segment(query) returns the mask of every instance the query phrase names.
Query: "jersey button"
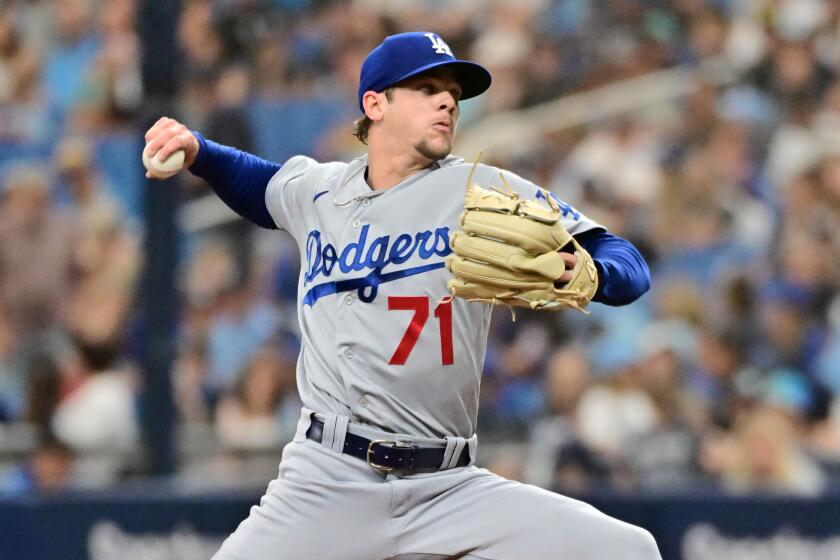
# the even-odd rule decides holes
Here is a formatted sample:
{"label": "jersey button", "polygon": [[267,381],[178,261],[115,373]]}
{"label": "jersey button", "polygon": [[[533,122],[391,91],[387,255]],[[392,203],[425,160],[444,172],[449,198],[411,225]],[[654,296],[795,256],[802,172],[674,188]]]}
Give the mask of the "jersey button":
{"label": "jersey button", "polygon": [[371,201],[369,198],[365,198],[362,200],[362,204],[365,206],[369,206],[371,205]]}
{"label": "jersey button", "polygon": [[346,305],[352,305],[354,302],[355,297],[351,294],[348,294],[345,301]]}
{"label": "jersey button", "polygon": [[367,407],[368,405],[368,400],[365,398],[363,397],[359,399],[359,404],[363,407]]}
{"label": "jersey button", "polygon": [[348,349],[344,352],[344,357],[348,359],[352,359],[354,356],[352,350]]}
{"label": "jersey button", "polygon": [[362,223],[358,220],[356,220],[352,222],[352,226],[355,228],[357,228],[361,227]]}

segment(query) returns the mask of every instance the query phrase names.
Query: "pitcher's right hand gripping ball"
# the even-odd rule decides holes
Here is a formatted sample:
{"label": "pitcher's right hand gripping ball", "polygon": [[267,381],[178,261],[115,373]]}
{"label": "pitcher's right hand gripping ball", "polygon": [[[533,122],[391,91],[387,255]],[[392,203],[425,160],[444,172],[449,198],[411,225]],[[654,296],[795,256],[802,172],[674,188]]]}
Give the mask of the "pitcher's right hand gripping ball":
{"label": "pitcher's right hand gripping ball", "polygon": [[[465,209],[460,218],[461,232],[454,233],[449,242],[454,253],[446,258],[446,266],[454,277],[447,284],[451,294],[470,300],[536,309],[551,309],[572,308],[586,313],[585,308],[598,290],[598,275],[592,257],[569,233],[560,222],[560,208],[551,196],[546,196],[549,207],[535,201],[521,199],[516,192],[506,193],[494,187],[487,189],[473,183],[471,171],[465,197]],[[572,252],[578,257],[569,281],[558,281],[567,271],[562,251]]]}
{"label": "pitcher's right hand gripping ball", "polygon": [[183,124],[173,118],[161,117],[145,134],[146,145],[142,154],[143,163],[147,170],[146,177],[152,179],[165,179],[192,165],[196,159],[199,149],[198,141],[191,131]]}

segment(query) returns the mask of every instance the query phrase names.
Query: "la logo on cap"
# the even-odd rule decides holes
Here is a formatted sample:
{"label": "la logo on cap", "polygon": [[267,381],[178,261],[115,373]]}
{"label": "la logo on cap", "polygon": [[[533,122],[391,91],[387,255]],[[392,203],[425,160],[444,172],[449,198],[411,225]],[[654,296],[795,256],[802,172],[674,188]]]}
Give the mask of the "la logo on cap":
{"label": "la logo on cap", "polygon": [[360,111],[365,112],[363,101],[364,94],[368,91],[381,92],[411,77],[438,67],[447,66],[454,71],[455,77],[462,87],[461,100],[466,100],[481,94],[490,86],[491,76],[483,66],[474,62],[456,59],[450,47],[436,32],[415,31],[391,35],[369,53],[361,67],[357,96]]}
{"label": "la logo on cap", "polygon": [[450,56],[455,57],[450,48],[444,40],[439,36],[433,33],[426,33],[424,34],[431,42],[433,47],[438,54],[446,54]]}

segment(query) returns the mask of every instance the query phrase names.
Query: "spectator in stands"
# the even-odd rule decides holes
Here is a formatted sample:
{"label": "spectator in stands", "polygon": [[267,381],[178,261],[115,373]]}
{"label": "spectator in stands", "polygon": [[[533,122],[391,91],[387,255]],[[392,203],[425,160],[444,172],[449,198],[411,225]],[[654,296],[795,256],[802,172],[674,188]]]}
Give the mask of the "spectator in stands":
{"label": "spectator in stands", "polygon": [[[523,475],[526,482],[545,488],[565,486],[565,482],[557,479],[557,470],[565,471],[565,465],[558,465],[557,461],[561,456],[561,450],[579,445],[577,441],[576,414],[579,401],[590,382],[591,368],[584,349],[577,345],[553,351],[547,362],[545,378],[546,415],[533,425],[530,434],[527,455],[525,461]],[[581,490],[585,484],[581,482],[576,486]],[[579,473],[585,477],[587,473]]]}
{"label": "spectator in stands", "polygon": [[48,115],[38,89],[38,78],[41,60],[31,42],[27,43],[21,35],[15,10],[15,5],[3,4],[0,8],[0,140],[22,142],[39,142],[45,139]]}
{"label": "spectator in stands", "polygon": [[206,370],[204,390],[212,407],[220,395],[232,386],[236,377],[246,366],[254,354],[275,332],[279,324],[279,315],[277,309],[243,277],[244,271],[239,267],[228,243],[209,243],[196,250],[189,264],[185,286],[190,307],[188,318],[188,335],[206,345]]}
{"label": "spectator in stands", "polygon": [[179,354],[173,367],[172,376],[174,399],[180,420],[187,423],[200,423],[207,422],[212,418],[204,390],[207,369],[206,344],[199,336],[194,335],[179,345]]}
{"label": "spectator in stands", "polygon": [[184,57],[184,68],[186,78],[181,98],[184,113],[188,116],[189,121],[206,125],[205,120],[214,103],[214,83],[222,66],[224,53],[222,40],[213,24],[213,6],[207,0],[191,0],[184,3],[177,31],[178,44]]}
{"label": "spectator in stands", "polygon": [[686,369],[696,358],[696,333],[690,325],[675,319],[650,323],[641,334],[641,361],[637,370],[640,386],[650,397],[656,409],[656,423],[652,429],[629,440],[626,446],[627,463],[639,488],[664,490],[684,488],[697,478],[696,463],[698,433],[703,428],[707,414],[702,402],[689,392],[686,383],[688,375]]}
{"label": "spectator in stands", "polygon": [[835,74],[834,70],[824,65],[814,55],[814,44],[805,37],[788,38],[781,35],[776,35],[772,37],[773,43],[766,58],[753,71],[750,77],[753,84],[766,94],[778,108],[782,117],[797,104],[802,97],[810,99],[814,105],[819,101],[828,88]]}
{"label": "spectator in stands", "polygon": [[734,425],[735,415],[739,408],[739,403],[743,398],[738,389],[739,383],[743,384],[750,373],[746,369],[748,362],[748,348],[745,333],[738,327],[718,327],[708,324],[700,330],[698,345],[698,358],[694,389],[696,394],[704,396],[708,404],[709,416],[709,424],[722,429],[729,429]]}
{"label": "spectator in stands", "polygon": [[290,367],[290,363],[271,347],[264,347],[257,353],[237,380],[233,387],[220,401],[216,415],[218,435],[224,446],[230,449],[245,451],[256,451],[276,449],[291,440],[296,424],[294,417],[286,418],[287,424],[282,426],[278,414],[283,400],[291,397],[295,389],[293,372]]}
{"label": "spectator in stands", "polygon": [[94,155],[95,145],[90,137],[79,135],[65,135],[56,145],[53,164],[56,171],[59,195],[66,199],[64,203],[71,204],[72,212],[79,217],[73,218],[80,222],[86,221],[85,216],[89,214],[114,213],[119,212],[95,166]]}
{"label": "spectator in stands", "polygon": [[70,489],[73,485],[75,453],[69,447],[53,436],[47,435],[35,448],[30,459],[27,463],[12,471],[0,483],[0,491],[12,493],[50,493]]}
{"label": "spectator in stands", "polygon": [[208,368],[207,387],[211,395],[218,395],[233,383],[238,373],[262,345],[269,340],[279,326],[279,316],[275,307],[270,303],[263,300],[250,286],[240,286],[235,287],[222,296],[222,305],[217,313],[211,319],[207,329],[208,345]]}
{"label": "spectator in stands", "polygon": [[79,224],[79,238],[74,255],[78,274],[79,291],[90,285],[96,285],[98,290],[112,293],[115,298],[128,299],[132,294],[141,266],[140,244],[135,235],[118,220],[118,214],[105,211],[98,214],[85,215],[85,221]]}
{"label": "spectator in stands", "polygon": [[556,173],[552,188],[565,200],[571,196],[572,203],[582,202],[586,194],[579,191],[588,185],[597,190],[600,199],[622,212],[649,206],[654,198],[658,197],[663,186],[664,176],[658,164],[661,148],[657,135],[648,127],[632,118],[620,118],[613,124],[595,129],[578,143]]}
{"label": "spectator in stands", "polygon": [[44,92],[50,107],[58,115],[63,116],[75,105],[81,102],[86,94],[93,67],[96,57],[100,51],[101,45],[94,33],[92,23],[92,0],[66,0],[51,5],[56,26],[55,33],[56,42],[46,54],[42,78]]}
{"label": "spectator in stands", "polygon": [[43,433],[51,433],[51,422],[63,393],[71,391],[81,379],[80,372],[74,369],[75,362],[70,359],[63,363],[53,357],[42,354],[33,361],[27,373],[26,407],[22,419]]}
{"label": "spectator in stands", "polygon": [[234,256],[227,244],[216,242],[207,242],[199,245],[189,257],[182,280],[188,311],[185,322],[188,332],[195,335],[204,334],[214,313],[220,308],[223,294],[232,289],[238,279],[239,274]]}
{"label": "spectator in stands", "polygon": [[760,342],[753,347],[751,357],[752,361],[766,370],[778,367],[786,367],[793,368],[805,374],[813,374],[816,358],[825,338],[825,326],[816,313],[814,302],[814,294],[809,290],[788,282],[779,281],[768,284],[762,291],[763,303],[759,317]]}
{"label": "spectator in stands", "polygon": [[93,157],[94,145],[90,138],[81,136],[67,136],[61,140],[56,149],[55,165],[62,183],[70,198],[70,217],[79,236],[74,253],[74,259],[80,284],[91,282],[100,284],[101,289],[108,289],[127,294],[132,290],[140,265],[139,243],[115,200],[109,195],[109,190],[96,170]]}
{"label": "spectator in stands", "polygon": [[132,125],[143,101],[143,93],[140,70],[140,45],[134,29],[136,0],[108,0],[107,9],[98,10],[95,33],[101,45],[92,63],[84,94],[74,108],[71,117],[71,125],[74,129],[97,133],[109,130],[122,130]]}
{"label": "spectator in stands", "polygon": [[221,71],[215,84],[215,102],[208,115],[206,126],[208,133],[220,138],[219,142],[228,145],[242,146],[243,151],[252,151],[254,147],[253,135],[246,110],[251,83],[251,77],[249,69],[243,65],[231,65]]}
{"label": "spectator in stands", "polygon": [[510,426],[515,424],[522,431],[531,419],[540,414],[543,407],[542,384],[541,374],[545,357],[549,348],[548,332],[537,322],[527,326],[521,326],[517,334],[511,342],[500,349],[497,367],[501,375],[494,405],[497,413],[502,417],[502,421]]}
{"label": "spectator in stands", "polygon": [[[136,392],[134,374],[121,357],[118,331],[101,331],[99,326],[80,323],[74,338],[81,358],[81,379],[71,391],[63,395],[54,413],[51,424],[55,435],[79,454],[79,484],[85,486],[103,486],[114,482],[125,468],[130,467],[132,459],[130,453],[135,451],[139,440],[139,427],[135,399]],[[110,319],[97,317],[93,321],[102,319],[107,325]],[[96,309],[84,310],[89,313],[96,313]]]}
{"label": "spectator in stands", "polygon": [[628,360],[616,365],[605,381],[590,385],[583,394],[577,409],[576,421],[581,442],[589,449],[616,463],[624,461],[629,447],[635,439],[651,433],[656,429],[658,419],[656,405],[651,397],[641,385],[637,369],[639,365],[638,360]]}
{"label": "spectator in stands", "polygon": [[72,286],[74,232],[70,222],[50,209],[48,167],[34,163],[20,163],[8,170],[4,180],[0,203],[0,303],[5,309],[10,326],[21,339],[38,331],[55,326],[60,320],[67,294]]}
{"label": "spectator in stands", "polygon": [[744,413],[738,420],[735,433],[735,441],[723,475],[723,483],[729,489],[736,492],[756,492],[813,495],[819,493],[826,484],[825,476],[817,464],[803,452],[797,440],[801,426],[796,417],[786,410],[774,406],[760,405]]}

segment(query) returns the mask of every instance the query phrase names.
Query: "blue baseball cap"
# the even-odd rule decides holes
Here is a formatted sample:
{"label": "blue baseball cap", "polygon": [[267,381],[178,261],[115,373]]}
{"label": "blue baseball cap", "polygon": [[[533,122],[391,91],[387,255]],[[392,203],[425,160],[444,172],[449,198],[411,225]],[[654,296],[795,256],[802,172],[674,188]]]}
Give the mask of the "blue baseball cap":
{"label": "blue baseball cap", "polygon": [[382,43],[371,51],[364,61],[361,68],[358,95],[359,108],[364,112],[362,100],[364,93],[368,91],[381,92],[403,80],[436,67],[449,66],[455,71],[457,79],[462,88],[462,99],[468,99],[479,95],[489,88],[491,81],[491,76],[488,70],[476,63],[457,59],[443,39],[437,33],[425,32],[407,32],[386,37]]}

